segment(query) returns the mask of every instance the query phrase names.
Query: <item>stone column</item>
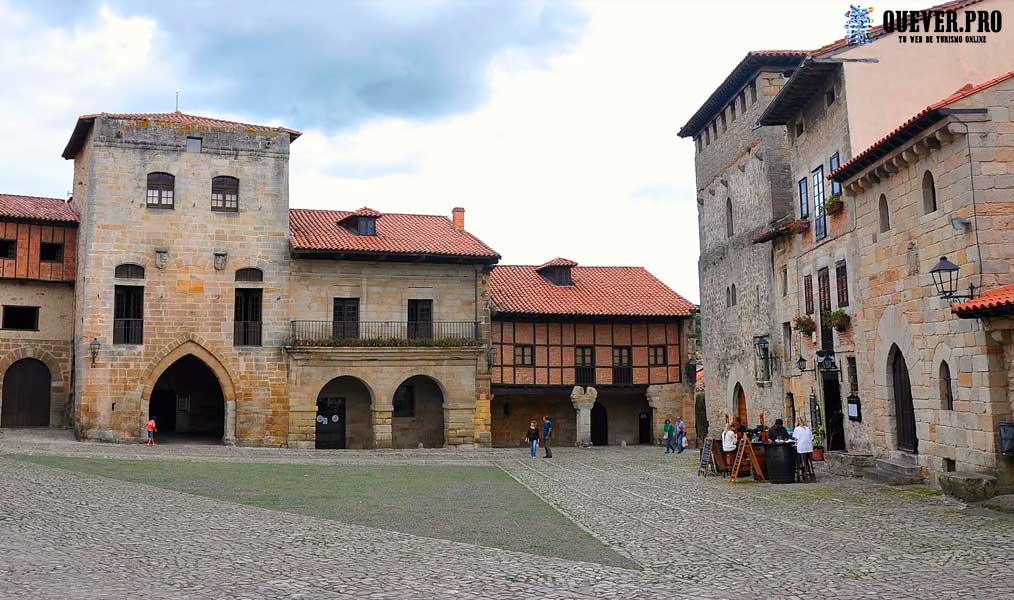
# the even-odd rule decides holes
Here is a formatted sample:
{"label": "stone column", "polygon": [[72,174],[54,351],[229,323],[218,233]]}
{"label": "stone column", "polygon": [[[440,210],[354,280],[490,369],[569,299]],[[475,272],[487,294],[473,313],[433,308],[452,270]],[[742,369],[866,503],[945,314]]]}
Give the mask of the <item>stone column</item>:
{"label": "stone column", "polygon": [[236,422],[236,404],[235,400],[230,400],[225,403],[225,417],[223,443],[226,445],[235,445],[235,438],[236,434],[235,430]]}
{"label": "stone column", "polygon": [[572,391],[571,398],[573,405],[576,410],[576,439],[575,441],[577,446],[591,446],[591,420],[590,413],[597,397],[597,390],[593,387],[583,388],[579,386],[575,386]]}
{"label": "stone column", "polygon": [[374,448],[392,448],[393,432],[392,424],[393,410],[393,406],[389,406],[372,409],[372,427],[374,442]]}

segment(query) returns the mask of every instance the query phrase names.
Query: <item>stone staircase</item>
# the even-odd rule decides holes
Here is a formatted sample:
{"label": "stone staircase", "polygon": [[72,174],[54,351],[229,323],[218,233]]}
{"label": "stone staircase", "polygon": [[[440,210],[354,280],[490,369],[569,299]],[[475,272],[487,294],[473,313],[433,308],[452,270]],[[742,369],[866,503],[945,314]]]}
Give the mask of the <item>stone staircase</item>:
{"label": "stone staircase", "polygon": [[878,459],[873,466],[862,469],[863,478],[879,482],[888,485],[910,485],[924,483],[921,469],[918,464],[916,456],[904,452],[894,451],[886,458]]}

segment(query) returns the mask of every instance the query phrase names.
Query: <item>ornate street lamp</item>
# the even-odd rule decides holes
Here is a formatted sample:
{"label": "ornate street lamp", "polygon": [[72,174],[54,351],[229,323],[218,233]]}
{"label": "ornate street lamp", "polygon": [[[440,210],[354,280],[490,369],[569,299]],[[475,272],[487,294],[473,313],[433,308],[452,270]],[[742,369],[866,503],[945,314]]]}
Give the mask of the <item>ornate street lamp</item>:
{"label": "ornate street lamp", "polygon": [[91,357],[91,361],[92,366],[94,366],[99,351],[101,346],[97,338],[93,338],[89,345],[89,348]]}
{"label": "ornate street lamp", "polygon": [[969,294],[965,295],[960,294],[956,294],[958,282],[958,278],[959,266],[948,260],[946,256],[942,256],[939,261],[930,271],[938,296],[949,300],[970,299],[975,297],[975,288],[974,284],[969,284]]}
{"label": "ornate street lamp", "polygon": [[807,364],[807,360],[800,355],[800,356],[796,362],[796,364],[800,372],[811,372],[816,369],[806,369]]}

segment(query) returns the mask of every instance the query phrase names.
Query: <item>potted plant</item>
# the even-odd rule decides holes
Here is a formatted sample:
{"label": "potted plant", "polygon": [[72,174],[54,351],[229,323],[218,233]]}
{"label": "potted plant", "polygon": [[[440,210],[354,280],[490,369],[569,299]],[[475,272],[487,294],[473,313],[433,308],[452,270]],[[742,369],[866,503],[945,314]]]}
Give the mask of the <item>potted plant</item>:
{"label": "potted plant", "polygon": [[832,195],[824,200],[824,211],[828,214],[835,214],[841,211],[844,207],[844,203],[840,195]]}
{"label": "potted plant", "polygon": [[794,318],[794,328],[799,332],[805,335],[811,335],[816,329],[816,324],[812,317],[808,315],[799,315]]}
{"label": "potted plant", "polygon": [[846,331],[850,326],[850,316],[843,309],[837,309],[826,314],[825,319],[834,329],[840,332]]}
{"label": "potted plant", "polygon": [[812,459],[815,461],[824,461],[824,445],[823,432],[820,430],[813,430],[813,448]]}
{"label": "potted plant", "polygon": [[793,220],[792,231],[798,234],[804,233],[810,229],[810,221],[806,219]]}

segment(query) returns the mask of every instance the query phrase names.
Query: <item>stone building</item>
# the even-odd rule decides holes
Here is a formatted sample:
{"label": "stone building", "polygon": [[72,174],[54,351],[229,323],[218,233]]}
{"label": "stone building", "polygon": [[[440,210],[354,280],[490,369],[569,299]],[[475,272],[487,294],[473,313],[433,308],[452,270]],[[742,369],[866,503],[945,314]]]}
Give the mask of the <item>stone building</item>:
{"label": "stone building", "polygon": [[790,212],[792,199],[787,143],[780,128],[756,128],[757,120],[806,53],[801,52],[761,51],[748,54],[680,130],[680,137],[693,137],[696,147],[696,180],[700,246],[699,266],[703,347],[708,419],[714,434],[729,417],[756,424],[761,413],[781,415],[784,407],[782,380],[777,373],[786,366],[774,352],[774,342],[781,334],[780,323],[770,309],[774,288],[772,244],[753,241],[774,219]]}
{"label": "stone building", "polygon": [[932,271],[942,265],[942,255],[956,268],[955,296],[1001,287],[1014,282],[1014,123],[1014,71],[975,85],[968,85],[915,114],[831,175],[853,199],[856,212],[854,233],[862,247],[858,284],[860,300],[858,357],[861,371],[860,395],[865,401],[861,427],[895,472],[915,478],[927,475],[932,483],[944,483],[956,472],[998,477],[1001,488],[1014,487],[1014,462],[999,453],[998,423],[1012,420],[1011,354],[1010,331],[987,295],[951,308],[953,300],[934,285]]}
{"label": "stone building", "polygon": [[287,151],[299,132],[173,113],[133,115],[89,115],[80,118],[63,155],[75,161],[73,201],[0,196],[0,301],[4,326],[0,331],[0,378],[4,383],[2,426],[62,424],[73,388],[73,424],[80,438],[119,441],[138,439],[149,416],[156,416],[161,434],[205,438],[240,444],[304,447],[398,447],[489,445],[488,270],[500,256],[464,229],[464,209],[454,209],[452,217],[388,214],[365,208],[352,212],[289,209]]}
{"label": "stone building", "polygon": [[694,349],[694,306],[641,267],[583,267],[559,257],[540,266],[495,266],[489,278],[494,311],[492,321],[492,392],[491,421],[494,446],[516,446],[523,437],[529,421],[547,415],[553,420],[556,445],[592,445],[650,444],[661,438],[663,420],[683,415],[690,435],[694,436],[694,372],[692,360]]}

